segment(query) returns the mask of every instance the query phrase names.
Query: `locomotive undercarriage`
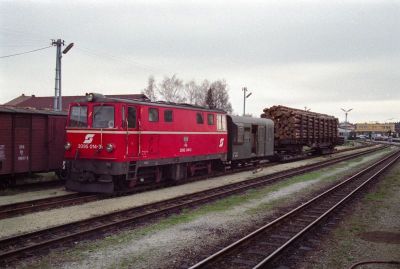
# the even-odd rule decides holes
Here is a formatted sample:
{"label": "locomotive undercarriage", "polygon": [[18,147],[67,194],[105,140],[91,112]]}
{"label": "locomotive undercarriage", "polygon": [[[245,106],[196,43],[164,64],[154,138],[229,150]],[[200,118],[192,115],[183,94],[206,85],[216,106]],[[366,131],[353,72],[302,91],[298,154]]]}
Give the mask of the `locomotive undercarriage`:
{"label": "locomotive undercarriage", "polygon": [[66,188],[69,190],[84,192],[99,192],[110,193],[114,191],[114,181],[120,177],[121,173],[128,170],[128,163],[121,163],[106,161],[96,160],[98,161],[88,160],[71,160],[66,162],[66,165],[68,172],[69,170],[66,182]]}
{"label": "locomotive undercarriage", "polygon": [[191,177],[202,174],[209,174],[213,171],[222,167],[222,162],[224,155],[213,155],[194,158],[166,160],[129,162],[123,162],[119,163],[115,162],[86,160],[74,160],[67,163],[69,174],[66,183],[66,188],[74,191],[87,192],[112,193],[118,191],[128,190],[138,186],[148,185],[165,181],[174,182],[183,181]]}

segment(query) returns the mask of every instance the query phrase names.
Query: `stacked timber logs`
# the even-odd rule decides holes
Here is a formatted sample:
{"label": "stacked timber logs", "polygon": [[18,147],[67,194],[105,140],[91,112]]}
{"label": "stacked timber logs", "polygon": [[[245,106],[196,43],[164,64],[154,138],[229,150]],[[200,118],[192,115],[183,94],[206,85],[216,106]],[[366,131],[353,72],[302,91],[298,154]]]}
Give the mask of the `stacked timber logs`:
{"label": "stacked timber logs", "polygon": [[280,141],[280,143],[290,143],[314,146],[317,144],[328,143],[336,143],[337,139],[338,121],[335,117],[327,115],[293,108],[282,106],[272,106],[272,107],[264,109],[264,113],[260,116],[263,118],[267,118],[273,120],[275,125],[275,140]]}

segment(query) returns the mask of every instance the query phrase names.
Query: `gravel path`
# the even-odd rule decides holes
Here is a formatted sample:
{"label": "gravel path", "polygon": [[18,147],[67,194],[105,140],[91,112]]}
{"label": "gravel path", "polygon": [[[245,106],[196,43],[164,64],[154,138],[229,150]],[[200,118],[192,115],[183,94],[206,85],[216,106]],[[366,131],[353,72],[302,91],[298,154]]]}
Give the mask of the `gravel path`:
{"label": "gravel path", "polygon": [[[331,157],[326,156],[289,163],[282,164],[266,168],[256,173],[251,172],[244,172],[233,175],[225,176],[162,189],[133,195],[102,200],[88,203],[81,205],[73,206],[34,213],[17,217],[0,220],[0,238],[6,237],[22,233],[30,232],[41,229],[80,220],[99,215],[119,210],[176,197],[180,195],[192,193],[207,189],[224,185],[235,182],[241,181],[252,178],[270,174],[276,172],[317,162]],[[348,155],[348,152],[335,154],[335,156]]]}

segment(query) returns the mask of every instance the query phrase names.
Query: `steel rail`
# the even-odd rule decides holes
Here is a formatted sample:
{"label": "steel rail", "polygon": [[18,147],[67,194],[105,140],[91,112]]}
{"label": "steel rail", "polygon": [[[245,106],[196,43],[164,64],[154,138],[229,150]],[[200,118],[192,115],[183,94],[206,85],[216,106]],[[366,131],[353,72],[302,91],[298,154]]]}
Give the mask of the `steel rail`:
{"label": "steel rail", "polygon": [[100,196],[93,194],[72,193],[60,196],[50,197],[44,198],[4,205],[0,206],[0,219],[8,218],[10,217],[28,213],[36,212],[42,210],[55,208],[63,206],[72,205],[93,201],[100,199]]}
{"label": "steel rail", "polygon": [[[345,202],[351,198],[356,193],[367,184],[381,174],[389,167],[400,158],[399,152],[395,152],[394,154],[389,156],[382,161],[378,163],[378,165],[388,160],[391,160],[382,168],[380,169],[342,199],[335,205],[318,218],[297,234],[284,245],[271,254],[257,265],[253,268],[256,269],[263,267],[264,265],[272,260],[280,253],[290,245],[301,236],[321,222],[321,221],[331,213]],[[338,187],[348,182],[346,181],[339,184]],[[354,176],[360,176],[360,174],[364,174],[363,171]],[[367,170],[372,170],[370,166]],[[351,177],[348,181],[353,180]],[[392,160],[389,159],[395,156]]]}
{"label": "steel rail", "polygon": [[[229,255],[244,244],[250,245],[250,241],[262,233],[277,226],[281,225],[282,222],[287,220],[313,204],[327,198],[325,197],[357,178],[371,171],[379,165],[390,159],[390,162],[386,164],[386,165],[377,172],[376,172],[349,194],[344,197],[337,203],[324,212],[321,216],[308,225],[299,232],[292,236],[283,244],[276,247],[274,251],[252,268],[254,269],[263,267],[272,260],[278,256],[284,250],[313,227],[317,225],[323,219],[334,210],[341,205],[368,183],[393,163],[400,158],[399,150],[394,153],[389,155],[367,168],[359,172],[342,182],[313,198],[307,202],[269,223],[231,244],[201,261],[190,267],[190,269],[204,268],[211,267],[217,263],[219,259],[222,259],[224,255]],[[390,158],[394,158],[391,161]]]}
{"label": "steel rail", "polygon": [[[185,195],[151,204],[128,209],[86,219],[81,221],[77,221],[47,229],[37,231],[7,238],[0,241],[0,248],[6,250],[0,254],[0,260],[4,260],[13,257],[18,256],[28,251],[32,251],[63,242],[81,238],[92,234],[96,234],[100,231],[107,231],[116,227],[121,227],[146,219],[165,214],[182,210],[183,208],[192,207],[200,203],[202,204],[222,197],[267,184],[281,179],[308,172],[313,168],[316,169],[351,158],[348,156],[342,156],[333,160],[325,161],[324,165],[318,164],[293,169],[291,173],[277,173],[267,176],[262,177],[265,181],[253,182],[257,179],[252,179],[187,195]],[[369,153],[373,150],[368,150],[360,153],[353,154],[352,158]],[[49,239],[45,237],[53,236],[57,237]],[[84,227],[88,224],[90,228]],[[380,147],[374,150],[380,150]]]}

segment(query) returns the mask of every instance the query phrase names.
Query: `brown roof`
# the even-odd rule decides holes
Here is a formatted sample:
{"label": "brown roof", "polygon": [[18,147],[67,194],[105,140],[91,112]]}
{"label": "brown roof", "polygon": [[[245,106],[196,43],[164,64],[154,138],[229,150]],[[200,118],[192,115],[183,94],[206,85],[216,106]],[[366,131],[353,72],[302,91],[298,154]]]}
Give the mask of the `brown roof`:
{"label": "brown roof", "polygon": [[62,111],[57,111],[47,110],[32,108],[22,108],[13,106],[1,105],[0,106],[0,113],[19,114],[36,114],[53,115],[66,116],[67,114],[66,112]]}
{"label": "brown roof", "polygon": [[14,106],[24,101],[26,101],[26,100],[31,98],[33,96],[27,96],[24,94],[22,94],[22,95],[4,104],[5,105]]}
{"label": "brown roof", "polygon": [[[29,96],[25,96],[24,94],[4,104],[5,105],[17,107],[33,108],[40,109],[44,109],[53,110],[54,104],[54,97],[36,97],[35,95]],[[105,95],[108,97],[124,99],[129,99],[142,100],[148,98],[143,94],[124,94],[120,95]],[[83,98],[85,96],[62,96],[62,110],[67,111],[70,103],[71,103]]]}

